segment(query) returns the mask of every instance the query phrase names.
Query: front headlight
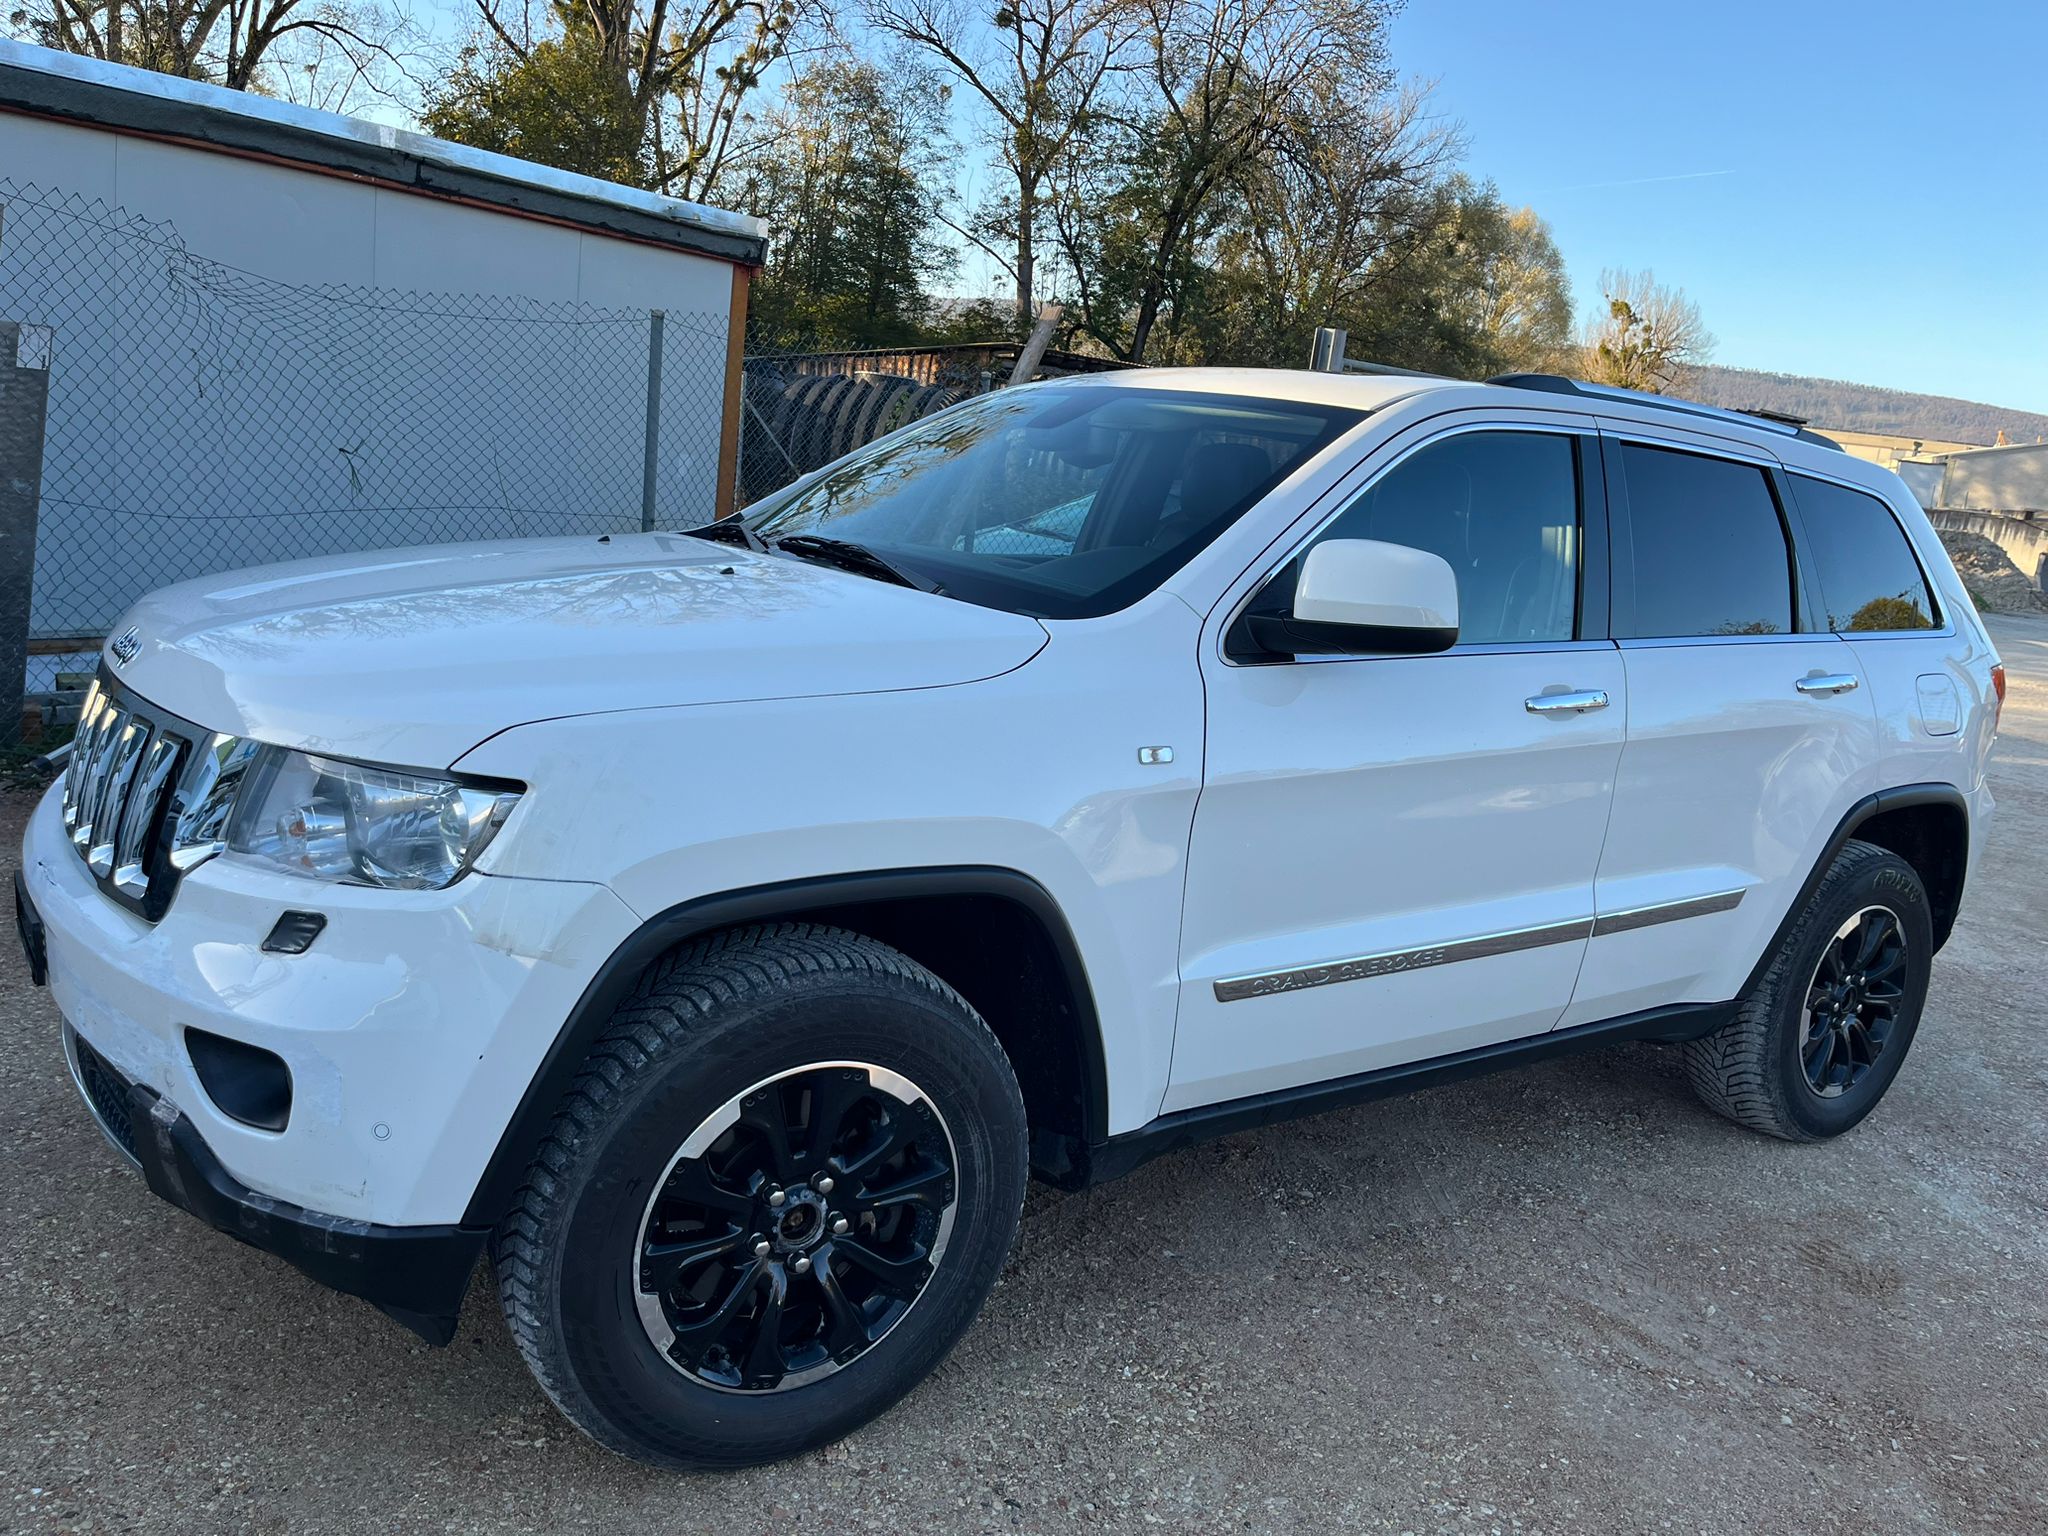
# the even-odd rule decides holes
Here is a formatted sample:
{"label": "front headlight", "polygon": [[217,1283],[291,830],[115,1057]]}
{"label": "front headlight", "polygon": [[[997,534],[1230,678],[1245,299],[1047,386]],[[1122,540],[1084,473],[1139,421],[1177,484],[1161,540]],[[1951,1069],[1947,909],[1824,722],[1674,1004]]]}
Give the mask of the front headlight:
{"label": "front headlight", "polygon": [[519,799],[516,791],[330,759],[276,747],[264,747],[244,776],[225,835],[228,848],[299,876],[406,889],[439,889],[465,874]]}

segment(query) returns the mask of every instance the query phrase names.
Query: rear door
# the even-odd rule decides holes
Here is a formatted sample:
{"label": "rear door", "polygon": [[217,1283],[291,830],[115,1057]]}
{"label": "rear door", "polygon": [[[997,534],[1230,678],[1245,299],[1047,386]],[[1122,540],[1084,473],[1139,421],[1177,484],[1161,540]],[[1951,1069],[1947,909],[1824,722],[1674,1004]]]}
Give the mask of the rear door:
{"label": "rear door", "polygon": [[[1879,727],[1879,775],[1885,787],[1935,782],[1973,789],[1985,746],[1980,734],[1991,703],[1987,687],[1988,663],[1972,626],[1946,611],[1906,532],[1900,512],[1869,489],[1803,466],[1789,475],[1803,546],[1809,550],[1824,605],[1826,627],[1846,640],[1871,697]],[[1917,507],[1905,516],[1922,519]]]}
{"label": "rear door", "polygon": [[1786,477],[1776,458],[1744,443],[1605,420],[1609,499],[1614,533],[1614,627],[1625,676],[1630,715],[1595,892],[1596,919],[1580,980],[1561,1027],[1684,1003],[1725,1001],[1736,995],[1844,812],[1871,787],[1877,740],[1871,690],[1855,650],[1828,630],[1818,589],[1793,540],[1794,512]]}

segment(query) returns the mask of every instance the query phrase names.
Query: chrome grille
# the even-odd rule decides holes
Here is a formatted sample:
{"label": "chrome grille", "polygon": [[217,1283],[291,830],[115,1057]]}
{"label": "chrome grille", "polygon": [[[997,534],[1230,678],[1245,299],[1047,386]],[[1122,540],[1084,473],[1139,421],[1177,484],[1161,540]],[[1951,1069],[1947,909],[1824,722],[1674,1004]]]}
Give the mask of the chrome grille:
{"label": "chrome grille", "polygon": [[242,740],[206,731],[141,699],[103,674],[94,684],[84,706],[64,779],[63,822],[72,844],[104,892],[153,923],[166,911],[181,873],[220,849],[218,838],[238,772],[223,781],[222,767],[232,762],[237,769],[248,755]]}

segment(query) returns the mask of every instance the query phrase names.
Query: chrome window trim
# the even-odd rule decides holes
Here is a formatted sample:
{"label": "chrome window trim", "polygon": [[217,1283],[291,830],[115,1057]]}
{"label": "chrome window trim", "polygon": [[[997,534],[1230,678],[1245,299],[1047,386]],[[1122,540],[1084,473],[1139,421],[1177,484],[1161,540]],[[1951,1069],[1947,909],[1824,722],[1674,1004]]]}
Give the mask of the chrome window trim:
{"label": "chrome window trim", "polygon": [[[1563,421],[1554,416],[1533,416],[1526,419],[1490,415],[1482,420],[1460,421],[1419,436],[1347,489],[1347,481],[1374,457],[1371,451],[1323,494],[1337,503],[1317,519],[1310,531],[1289,543],[1285,554],[1270,562],[1264,553],[1252,568],[1264,567],[1228,609],[1216,631],[1215,652],[1222,666],[1258,670],[1289,666],[1430,660],[1455,655],[1547,653],[1551,651],[1612,647],[1605,637],[1576,637],[1553,641],[1458,643],[1439,652],[1411,655],[1363,653],[1355,655],[1334,654],[1255,661],[1234,659],[1225,648],[1225,640],[1246,609],[1276,574],[1308,548],[1363,494],[1419,451],[1456,436],[1479,432],[1548,433],[1598,441],[1601,435],[1594,417],[1584,416],[1578,421]],[[1580,529],[1583,542],[1585,509],[1583,487],[1580,496]],[[1420,430],[1427,423],[1418,423],[1408,430]],[[1576,597],[1574,623],[1578,620]]]}
{"label": "chrome window trim", "polygon": [[1716,437],[1704,441],[1677,428],[1665,433],[1643,423],[1616,423],[1613,418],[1602,418],[1608,425],[1603,426],[1601,436],[1615,442],[1677,452],[1689,452],[1699,456],[1743,463],[1769,471],[1785,469],[1784,461],[1761,445]]}
{"label": "chrome window trim", "polygon": [[1782,633],[1720,635],[1631,637],[1617,640],[1615,644],[1625,650],[1702,646],[1765,645],[1823,641],[1843,638],[1829,631],[1791,631]]}
{"label": "chrome window trim", "polygon": [[1402,661],[1424,662],[1449,657],[1473,657],[1491,655],[1563,654],[1614,650],[1616,642],[1606,639],[1574,640],[1565,641],[1492,642],[1469,645],[1455,645],[1443,651],[1409,655],[1394,653],[1322,654],[1280,658],[1269,661],[1236,660],[1225,656],[1225,664],[1257,671],[1281,667]]}
{"label": "chrome window trim", "polygon": [[1896,639],[1901,640],[1954,638],[1953,628],[1902,631],[1834,631],[1830,630],[1796,631],[1781,634],[1702,636],[1632,637],[1611,642],[1623,649],[1770,644],[1835,640],[1854,641]]}

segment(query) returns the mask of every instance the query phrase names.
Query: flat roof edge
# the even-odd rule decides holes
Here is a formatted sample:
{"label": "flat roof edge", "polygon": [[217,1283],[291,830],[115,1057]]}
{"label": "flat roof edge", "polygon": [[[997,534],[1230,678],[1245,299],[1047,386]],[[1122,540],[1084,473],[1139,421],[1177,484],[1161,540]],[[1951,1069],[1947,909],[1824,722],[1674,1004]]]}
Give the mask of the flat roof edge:
{"label": "flat roof edge", "polygon": [[615,184],[399,129],[198,82],[0,39],[0,107],[106,129],[178,140],[200,148],[267,158],[317,172],[364,178],[427,195],[451,198],[746,265],[760,265],[766,257],[766,227],[756,218]]}

